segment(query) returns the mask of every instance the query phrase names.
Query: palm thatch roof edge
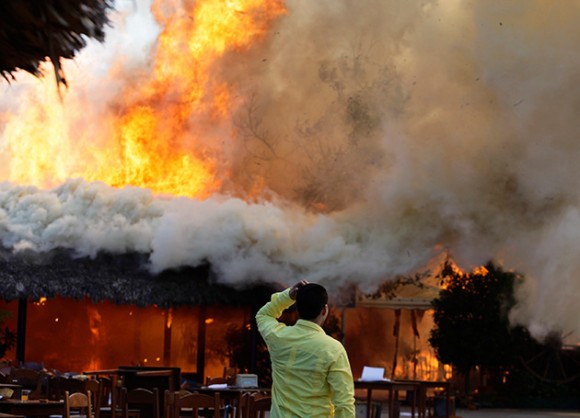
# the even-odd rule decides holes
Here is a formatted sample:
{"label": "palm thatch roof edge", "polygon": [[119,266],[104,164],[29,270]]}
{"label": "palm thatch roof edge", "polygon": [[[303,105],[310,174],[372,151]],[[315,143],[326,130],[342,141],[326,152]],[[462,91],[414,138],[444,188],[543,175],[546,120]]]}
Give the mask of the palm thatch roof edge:
{"label": "palm thatch roof edge", "polygon": [[47,297],[64,296],[78,299],[89,298],[95,301],[109,300],[121,304],[132,304],[140,306],[155,305],[163,307],[186,305],[211,305],[222,304],[238,306],[255,306],[264,302],[274,290],[274,285],[256,281],[235,287],[220,283],[208,264],[196,268],[191,267],[164,271],[156,275],[147,271],[145,255],[139,254],[126,254],[122,255],[100,254],[94,258],[74,258],[72,254],[63,250],[41,254],[0,254],[0,298],[6,300]]}

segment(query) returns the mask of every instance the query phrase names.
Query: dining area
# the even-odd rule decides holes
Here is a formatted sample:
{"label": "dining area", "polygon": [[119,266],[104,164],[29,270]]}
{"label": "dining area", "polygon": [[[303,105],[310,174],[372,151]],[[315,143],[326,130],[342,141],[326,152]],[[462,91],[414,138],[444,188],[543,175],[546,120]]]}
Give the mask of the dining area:
{"label": "dining area", "polygon": [[[80,373],[56,375],[43,370],[12,370],[6,375],[0,373],[0,418],[66,418],[79,409],[95,418],[182,418],[186,417],[241,418],[265,418],[269,413],[272,401],[270,387],[259,387],[257,375],[236,373],[224,368],[223,376],[205,378],[203,383],[188,384],[178,367],[154,367],[120,366],[112,369],[88,370]],[[436,416],[454,416],[454,403],[452,385],[447,381],[407,380],[392,380],[384,378],[382,369],[364,368],[362,377],[353,381],[357,398],[356,418],[398,417],[400,403],[405,401],[412,418],[425,418]],[[444,415],[435,414],[435,401],[443,404]]]}
{"label": "dining area", "polygon": [[20,368],[3,365],[2,370],[0,370],[0,415],[1,418],[36,417],[44,417],[56,415],[64,415],[64,399],[49,399],[47,392],[47,376],[44,371],[27,368]]}
{"label": "dining area", "polygon": [[[182,418],[186,417],[243,418],[264,418],[271,407],[270,389],[257,387],[257,379],[247,379],[249,375],[242,375],[243,379],[225,380],[206,380],[205,384],[192,387],[182,387],[181,374],[179,368],[158,368],[120,367],[115,369],[91,370],[71,375],[55,375],[42,370],[21,372],[12,370],[6,375],[0,375],[0,418],[69,418],[77,413],[96,418]],[[26,373],[27,379],[16,377]]]}
{"label": "dining area", "polygon": [[379,416],[386,411],[389,418],[398,417],[401,403],[407,403],[411,418],[443,417],[448,418],[453,417],[455,408],[452,384],[446,380],[395,379],[384,378],[384,367],[371,367],[365,366],[360,378],[355,380],[354,385],[358,400],[358,407],[362,406],[357,412],[357,417],[366,418],[375,418]]}

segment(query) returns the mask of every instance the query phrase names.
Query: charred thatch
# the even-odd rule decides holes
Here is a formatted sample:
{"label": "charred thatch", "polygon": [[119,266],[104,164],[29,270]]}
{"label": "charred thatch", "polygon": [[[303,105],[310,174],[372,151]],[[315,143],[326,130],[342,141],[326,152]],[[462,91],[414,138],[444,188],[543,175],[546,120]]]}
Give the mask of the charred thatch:
{"label": "charred thatch", "polygon": [[199,267],[170,270],[154,275],[144,268],[145,262],[142,255],[131,254],[119,255],[102,254],[94,258],[74,259],[66,252],[55,252],[50,254],[27,254],[23,255],[5,254],[0,257],[0,299],[11,300],[26,298],[37,300],[43,296],[49,298],[60,296],[78,299],[89,298],[94,301],[108,300],[121,304],[131,304],[139,306],[156,305],[162,307],[188,305],[192,306],[201,305],[260,306],[274,290],[271,286],[257,283],[248,284],[243,288],[235,288],[219,283],[208,265]]}
{"label": "charred thatch", "polygon": [[24,70],[36,76],[40,76],[40,64],[49,59],[54,66],[57,82],[67,85],[61,67],[61,59],[73,58],[86,44],[88,39],[92,38],[102,42],[105,36],[104,27],[108,24],[107,11],[112,8],[113,0],[2,0],[0,4],[0,74],[9,81],[13,77],[13,73],[20,69]]}

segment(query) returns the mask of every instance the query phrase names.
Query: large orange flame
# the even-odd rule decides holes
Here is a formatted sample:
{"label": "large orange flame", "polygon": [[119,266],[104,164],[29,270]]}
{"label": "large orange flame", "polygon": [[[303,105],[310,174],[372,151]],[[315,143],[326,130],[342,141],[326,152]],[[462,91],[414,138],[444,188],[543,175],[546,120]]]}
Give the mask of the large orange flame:
{"label": "large orange flame", "polygon": [[[45,187],[56,185],[71,177],[81,177],[89,181],[102,181],[114,187],[131,185],[148,188],[157,193],[204,198],[217,190],[221,184],[216,175],[216,160],[198,145],[201,138],[206,143],[216,140],[203,128],[230,118],[234,105],[228,84],[213,77],[215,69],[224,55],[245,50],[265,37],[274,19],[286,12],[282,0],[208,0],[198,1],[158,0],[151,10],[164,29],[159,37],[151,71],[146,78],[136,70],[134,79],[119,89],[120,93],[114,104],[108,104],[97,113],[106,117],[86,123],[89,102],[82,94],[70,95],[66,91],[61,99],[53,84],[44,81],[36,83],[38,87],[22,106],[19,115],[0,115],[7,122],[3,133],[9,162],[8,181]],[[77,77],[69,69],[66,74],[69,79]],[[72,90],[83,83],[72,81]],[[204,122],[196,124],[192,120]]]}

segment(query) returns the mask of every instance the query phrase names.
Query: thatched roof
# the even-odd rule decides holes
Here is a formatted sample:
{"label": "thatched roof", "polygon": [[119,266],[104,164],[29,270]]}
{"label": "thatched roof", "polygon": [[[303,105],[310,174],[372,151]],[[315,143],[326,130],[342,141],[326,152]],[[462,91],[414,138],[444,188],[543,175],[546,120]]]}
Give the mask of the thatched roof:
{"label": "thatched roof", "polygon": [[48,254],[0,254],[0,299],[11,300],[22,298],[33,298],[62,296],[80,299],[87,297],[95,301],[109,300],[122,304],[134,304],[139,306],[156,305],[163,307],[185,305],[208,305],[223,304],[237,306],[259,306],[266,301],[274,290],[272,285],[261,283],[248,283],[244,288],[236,288],[218,283],[209,266],[166,271],[156,275],[151,274],[145,267],[144,255],[134,254],[118,255],[102,254],[94,258],[73,258],[69,252],[59,251]]}
{"label": "thatched roof", "polygon": [[93,38],[99,41],[104,41],[104,27],[108,23],[107,12],[112,6],[113,0],[1,0],[0,5],[0,74],[9,80],[19,68],[38,76],[40,64],[48,59],[53,63],[58,83],[66,84],[60,65],[60,60],[74,57],[78,51],[84,47],[88,38]]}

